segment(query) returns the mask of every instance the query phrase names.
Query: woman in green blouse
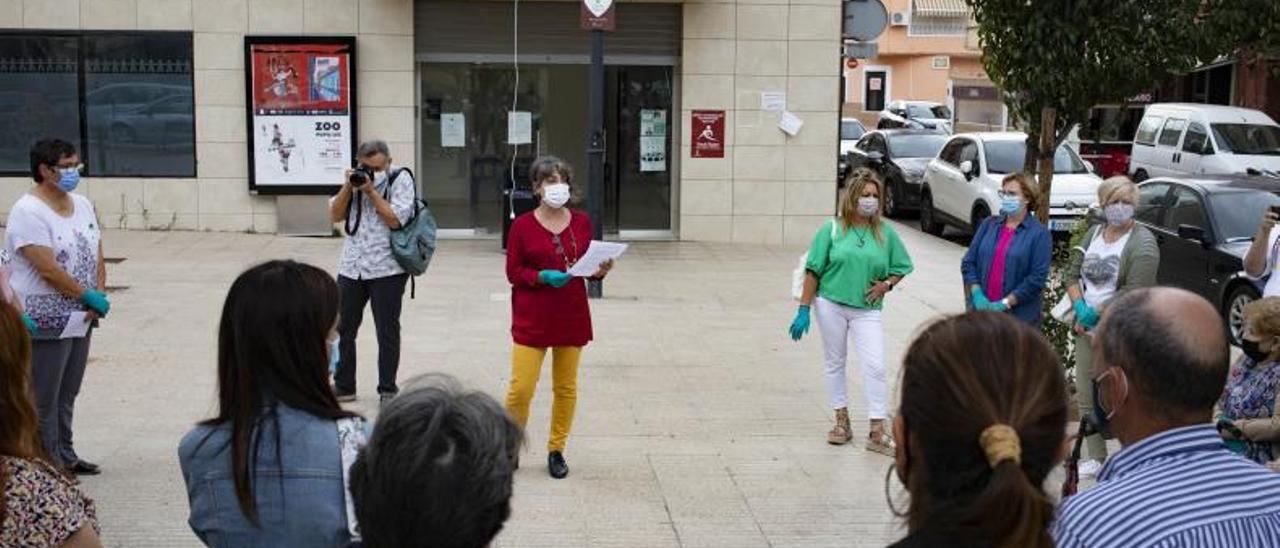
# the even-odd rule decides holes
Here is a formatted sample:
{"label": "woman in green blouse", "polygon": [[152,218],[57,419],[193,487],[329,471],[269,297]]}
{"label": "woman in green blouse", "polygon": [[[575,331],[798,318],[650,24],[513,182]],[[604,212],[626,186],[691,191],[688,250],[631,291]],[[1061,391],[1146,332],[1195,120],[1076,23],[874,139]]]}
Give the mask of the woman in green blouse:
{"label": "woman in green blouse", "polygon": [[849,337],[851,333],[862,367],[870,430],[866,444],[868,450],[892,456],[895,444],[886,430],[888,390],[884,353],[884,337],[881,309],[884,298],[913,269],[910,256],[893,228],[881,220],[881,182],[872,171],[860,169],[852,173],[839,203],[840,217],[829,222],[817,231],[808,254],[804,291],[790,331],[793,340],[799,341],[810,328],[810,309],[815,308],[825,347],[825,372],[830,404],[835,413],[836,424],[828,434],[828,443],[842,445],[852,440],[845,372]]}

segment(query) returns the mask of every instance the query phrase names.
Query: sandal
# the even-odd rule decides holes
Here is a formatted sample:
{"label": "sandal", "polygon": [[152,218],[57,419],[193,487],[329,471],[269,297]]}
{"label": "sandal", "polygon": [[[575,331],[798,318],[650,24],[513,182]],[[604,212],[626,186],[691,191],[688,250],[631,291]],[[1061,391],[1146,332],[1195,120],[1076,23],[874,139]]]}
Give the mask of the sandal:
{"label": "sandal", "polygon": [[873,423],[864,448],[869,451],[892,457],[896,456],[896,443],[890,434],[885,430],[883,422]]}
{"label": "sandal", "polygon": [[836,424],[828,434],[827,440],[830,445],[844,445],[848,443],[852,440],[852,433],[849,419],[847,409],[841,409],[836,411]]}

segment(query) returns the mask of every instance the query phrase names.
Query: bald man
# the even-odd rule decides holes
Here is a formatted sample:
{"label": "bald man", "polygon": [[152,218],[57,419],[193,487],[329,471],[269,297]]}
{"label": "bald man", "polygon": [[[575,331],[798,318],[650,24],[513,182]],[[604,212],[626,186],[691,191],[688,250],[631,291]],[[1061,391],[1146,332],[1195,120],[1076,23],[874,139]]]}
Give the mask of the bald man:
{"label": "bald man", "polygon": [[1229,348],[1220,316],[1209,302],[1191,292],[1170,288],[1147,288],[1124,293],[1108,306],[1094,335],[1094,421],[1109,430],[1125,447],[1104,466],[1093,489],[1069,499],[1062,507],[1053,531],[1057,547],[1280,547],[1280,476],[1228,451],[1211,422],[1214,405],[1221,394],[1229,367]]}

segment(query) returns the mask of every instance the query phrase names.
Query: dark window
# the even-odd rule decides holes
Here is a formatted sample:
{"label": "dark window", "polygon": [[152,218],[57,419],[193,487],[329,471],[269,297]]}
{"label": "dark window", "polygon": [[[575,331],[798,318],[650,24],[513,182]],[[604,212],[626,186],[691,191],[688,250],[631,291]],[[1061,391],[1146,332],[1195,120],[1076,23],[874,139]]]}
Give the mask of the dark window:
{"label": "dark window", "polygon": [[1250,241],[1259,229],[1257,219],[1261,218],[1264,210],[1275,205],[1280,205],[1280,196],[1270,192],[1255,190],[1213,193],[1209,197],[1209,203],[1218,225],[1220,235],[1219,242]]}
{"label": "dark window", "polygon": [[857,139],[863,136],[866,131],[865,127],[858,120],[842,120],[841,125],[841,139]]}
{"label": "dark window", "polygon": [[1135,213],[1135,220],[1151,225],[1157,225],[1164,210],[1169,188],[1169,184],[1158,183],[1139,185],[1139,198]]}
{"label": "dark window", "polygon": [[1133,142],[1144,111],[1142,107],[1119,108],[1121,107],[1096,107],[1091,110],[1089,121],[1080,128],[1080,136],[1083,141],[1096,142],[1123,143]]}
{"label": "dark window", "polygon": [[1204,208],[1201,198],[1192,190],[1182,187],[1176,187],[1170,198],[1171,203],[1163,226],[1172,232],[1176,232],[1179,226],[1186,225],[1208,229]]}
{"label": "dark window", "polygon": [[869,144],[868,152],[873,151],[881,153],[883,155],[887,156],[887,148],[884,137],[879,134],[873,134]]}
{"label": "dark window", "polygon": [[1186,120],[1180,119],[1169,119],[1166,122],[1158,141],[1161,146],[1169,146],[1176,147],[1179,143],[1183,130],[1186,126]]}
{"label": "dark window", "polygon": [[1214,123],[1212,128],[1219,144],[1223,151],[1247,155],[1280,155],[1280,127],[1271,125],[1251,124],[1236,124]]}
{"label": "dark window", "polygon": [[1134,142],[1138,144],[1149,145],[1154,145],[1157,133],[1164,119],[1158,116],[1149,116],[1143,119],[1136,132]]}
{"label": "dark window", "polygon": [[955,139],[950,142],[944,147],[938,158],[957,167],[959,163],[960,150],[968,141],[963,139]]}
{"label": "dark window", "polygon": [[1195,154],[1203,154],[1207,144],[1208,136],[1206,130],[1202,124],[1193,122],[1188,125],[1183,142],[1183,151]]}
{"label": "dark window", "polygon": [[58,137],[77,144],[88,176],[149,176],[194,177],[196,173],[191,33],[165,32],[90,32],[49,36],[29,33],[0,33],[0,117],[13,118],[0,127],[23,128],[0,137],[0,172],[28,173],[27,150],[40,137]]}
{"label": "dark window", "polygon": [[[1026,143],[1022,140],[1000,140],[985,142],[985,152],[988,172],[996,174],[1014,173],[1022,170],[1026,162]],[[1072,152],[1065,145],[1059,147],[1054,156],[1054,174],[1080,174],[1089,172],[1086,165]]]}
{"label": "dark window", "polygon": [[889,138],[889,144],[895,158],[932,158],[937,156],[946,139],[946,135],[936,134],[908,134],[904,135],[896,135]]}
{"label": "dark window", "polygon": [[960,152],[959,163],[969,162],[973,162],[974,168],[976,170],[979,166],[977,165],[978,159],[978,145],[974,142],[966,142]]}
{"label": "dark window", "polygon": [[908,104],[907,107],[909,117],[921,119],[951,119],[951,114],[947,106],[941,105],[913,104]]}

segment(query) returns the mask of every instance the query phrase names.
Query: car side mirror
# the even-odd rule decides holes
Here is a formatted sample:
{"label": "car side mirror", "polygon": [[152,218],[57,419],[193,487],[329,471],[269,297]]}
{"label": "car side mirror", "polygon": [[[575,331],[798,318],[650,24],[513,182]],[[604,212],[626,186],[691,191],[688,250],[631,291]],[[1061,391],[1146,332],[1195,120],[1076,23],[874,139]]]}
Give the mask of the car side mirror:
{"label": "car side mirror", "polygon": [[964,174],[967,178],[971,179],[974,171],[974,165],[972,161],[967,160],[960,163],[959,168],[962,174]]}
{"label": "car side mirror", "polygon": [[1201,227],[1183,224],[1178,226],[1177,233],[1179,238],[1187,240],[1191,240],[1199,242],[1204,245],[1208,245],[1206,238],[1206,231]]}

